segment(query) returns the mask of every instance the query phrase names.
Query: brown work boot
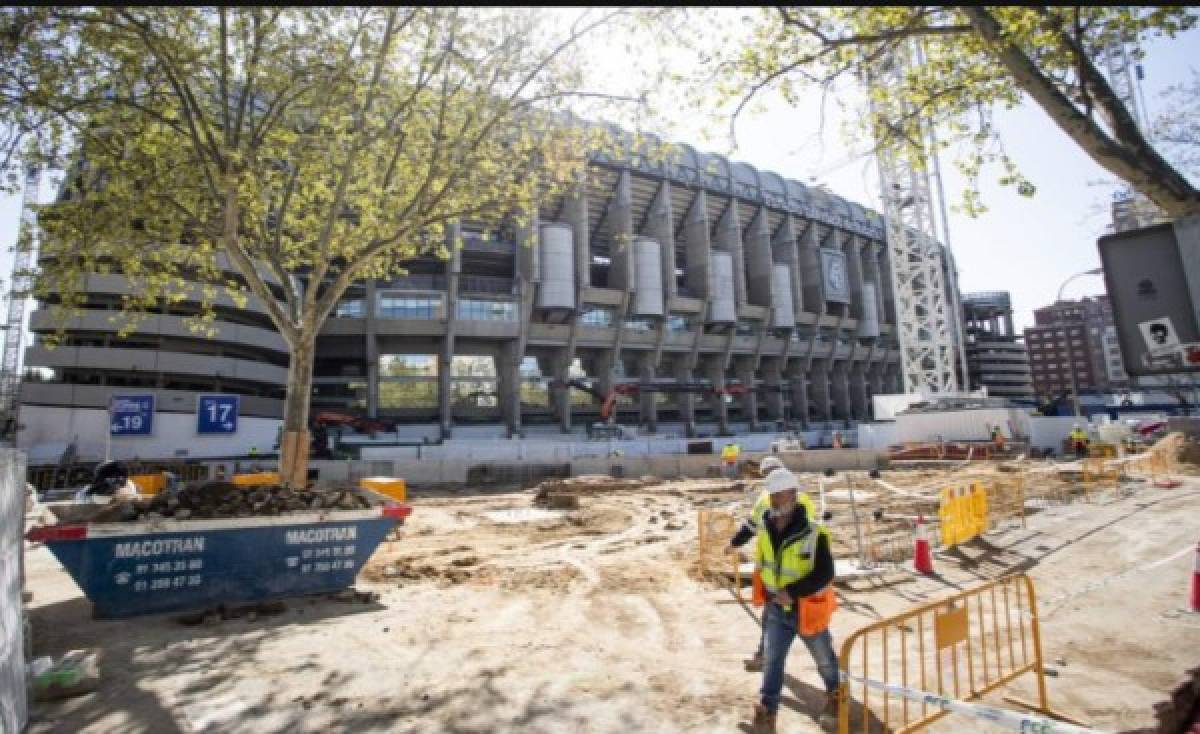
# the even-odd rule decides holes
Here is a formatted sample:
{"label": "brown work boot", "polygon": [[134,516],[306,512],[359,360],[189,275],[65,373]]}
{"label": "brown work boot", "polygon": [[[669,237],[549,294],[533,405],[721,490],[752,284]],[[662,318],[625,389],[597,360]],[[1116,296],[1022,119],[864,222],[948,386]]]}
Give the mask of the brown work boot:
{"label": "brown work boot", "polygon": [[767,710],[760,702],[754,706],[754,716],[752,726],[752,731],[756,734],[776,734],[776,715],[767,711]]}
{"label": "brown work boot", "polygon": [[839,695],[837,692],[828,693],[822,710],[818,716],[818,723],[823,729],[831,731],[836,729],[837,725],[839,708]]}
{"label": "brown work boot", "polygon": [[744,668],[747,672],[762,672],[764,665],[764,659],[762,653],[757,653],[751,657],[745,659],[743,660]]}

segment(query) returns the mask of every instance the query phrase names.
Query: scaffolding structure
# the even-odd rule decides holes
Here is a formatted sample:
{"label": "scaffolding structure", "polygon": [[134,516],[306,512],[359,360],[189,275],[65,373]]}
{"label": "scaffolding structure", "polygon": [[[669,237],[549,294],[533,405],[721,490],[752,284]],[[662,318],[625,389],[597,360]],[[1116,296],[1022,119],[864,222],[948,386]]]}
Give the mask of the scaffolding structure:
{"label": "scaffolding structure", "polygon": [[[932,128],[924,119],[920,123],[920,154],[910,149],[897,150],[895,146],[879,145],[876,157],[880,176],[886,229],[904,392],[929,396],[958,392],[959,384],[956,362],[963,362],[962,371],[966,375],[954,283],[954,263],[945,247],[939,241],[929,165],[936,153],[931,143]],[[878,89],[902,89],[904,73],[920,52],[913,44],[901,44],[878,65],[868,83]],[[898,120],[918,114],[901,93],[872,96],[872,108],[878,120]]]}
{"label": "scaffolding structure", "polygon": [[36,210],[40,189],[42,170],[39,165],[29,165],[26,171],[17,244],[9,284],[9,299],[5,327],[2,367],[0,374],[0,438],[9,439],[15,434],[19,392],[21,383],[20,362],[26,302],[31,288],[32,278],[31,265],[34,260],[38,242],[38,234]]}

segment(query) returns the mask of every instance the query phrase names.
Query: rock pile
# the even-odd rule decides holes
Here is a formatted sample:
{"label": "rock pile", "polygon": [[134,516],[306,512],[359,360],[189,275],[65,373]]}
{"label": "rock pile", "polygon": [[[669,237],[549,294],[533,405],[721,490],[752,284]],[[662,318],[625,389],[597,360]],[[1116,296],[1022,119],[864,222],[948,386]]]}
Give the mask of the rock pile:
{"label": "rock pile", "polygon": [[149,499],[130,502],[115,502],[104,507],[91,520],[95,522],[131,522],[170,518],[179,520],[271,516],[304,511],[367,509],[373,502],[356,489],[296,489],[278,486],[243,487],[224,482],[208,482],[186,487],[173,495],[163,492]]}

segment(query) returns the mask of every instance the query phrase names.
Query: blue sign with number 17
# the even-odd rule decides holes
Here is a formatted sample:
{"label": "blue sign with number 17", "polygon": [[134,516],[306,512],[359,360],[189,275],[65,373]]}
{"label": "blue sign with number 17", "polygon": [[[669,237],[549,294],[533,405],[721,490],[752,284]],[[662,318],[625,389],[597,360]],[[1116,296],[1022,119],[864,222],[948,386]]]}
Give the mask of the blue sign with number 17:
{"label": "blue sign with number 17", "polygon": [[213,394],[211,395],[199,395],[197,403],[197,433],[202,434],[232,434],[237,432],[239,401],[238,395]]}

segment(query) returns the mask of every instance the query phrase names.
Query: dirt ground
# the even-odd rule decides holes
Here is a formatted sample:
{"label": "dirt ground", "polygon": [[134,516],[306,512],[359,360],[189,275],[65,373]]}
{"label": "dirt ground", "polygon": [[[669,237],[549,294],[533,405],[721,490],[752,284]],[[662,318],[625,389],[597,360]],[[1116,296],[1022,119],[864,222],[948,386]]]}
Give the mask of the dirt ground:
{"label": "dirt ground", "polygon": [[[167,615],[112,621],[91,620],[89,604],[45,548],[28,553],[36,655],[57,655],[74,648],[97,648],[104,679],[97,693],[35,707],[30,732],[634,732],[744,732],[761,677],[741,669],[759,634],[756,610],[737,600],[731,588],[700,576],[697,565],[697,510],[743,511],[753,493],[726,480],[627,481],[606,479],[558,485],[556,492],[578,495],[579,509],[549,510],[534,504],[534,491],[413,496],[414,513],[398,538],[382,546],[360,576],[358,588],[379,591],[378,604],[314,599],[289,600],[283,614],[197,627],[182,626]],[[880,579],[843,584],[833,628],[836,641],[872,620],[1018,569],[1028,572],[1037,584],[1045,658],[1065,661],[1048,683],[1052,705],[1106,731],[1137,732],[1154,726],[1154,709],[1185,670],[1200,664],[1200,617],[1182,613],[1200,529],[1200,479],[1187,476],[1179,489],[1159,489],[1138,482],[1124,498],[1110,493],[1089,504],[1049,505],[1029,515],[1024,530],[1014,521],[935,559],[940,578],[921,577],[896,569]],[[822,693],[810,658],[799,643],[791,653],[779,730],[814,733]],[[873,484],[864,474],[851,475],[859,517],[924,511],[922,501]],[[827,486],[839,560],[853,555],[855,544],[846,480],[841,476]],[[883,472],[890,486],[921,494],[947,481],[947,469]],[[932,731],[987,731],[976,722],[949,716]],[[912,521],[882,521],[907,540]],[[1007,691],[1032,699],[1029,682],[1017,682]]]}

